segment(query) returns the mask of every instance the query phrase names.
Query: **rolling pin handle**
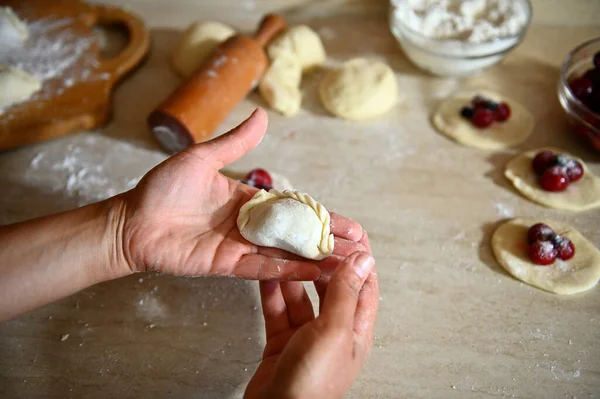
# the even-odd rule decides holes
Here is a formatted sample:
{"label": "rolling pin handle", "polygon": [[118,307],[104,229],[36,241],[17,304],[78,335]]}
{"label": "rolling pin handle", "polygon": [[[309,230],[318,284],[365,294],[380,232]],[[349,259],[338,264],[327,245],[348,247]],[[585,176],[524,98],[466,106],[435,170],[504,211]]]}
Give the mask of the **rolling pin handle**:
{"label": "rolling pin handle", "polygon": [[287,27],[285,20],[279,15],[275,14],[268,14],[263,18],[255,35],[255,40],[259,43],[261,47],[265,47],[272,39]]}

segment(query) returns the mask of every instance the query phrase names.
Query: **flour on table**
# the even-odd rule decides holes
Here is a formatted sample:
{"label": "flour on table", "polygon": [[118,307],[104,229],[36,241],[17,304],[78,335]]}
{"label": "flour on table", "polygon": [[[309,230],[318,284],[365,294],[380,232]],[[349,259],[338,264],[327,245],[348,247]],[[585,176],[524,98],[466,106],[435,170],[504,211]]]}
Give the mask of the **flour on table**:
{"label": "flour on table", "polygon": [[496,203],[495,204],[495,208],[498,215],[506,218],[510,218],[514,216],[514,210],[510,207],[502,203],[498,202]]}

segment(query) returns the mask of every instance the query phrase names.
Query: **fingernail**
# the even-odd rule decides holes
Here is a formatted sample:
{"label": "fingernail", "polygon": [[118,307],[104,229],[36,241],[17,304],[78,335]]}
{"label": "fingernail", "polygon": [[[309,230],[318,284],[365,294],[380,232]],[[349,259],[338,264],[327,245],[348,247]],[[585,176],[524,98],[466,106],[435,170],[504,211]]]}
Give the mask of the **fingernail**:
{"label": "fingernail", "polygon": [[374,259],[367,254],[362,253],[358,255],[355,261],[354,267],[356,272],[361,278],[365,278],[370,272],[374,263]]}

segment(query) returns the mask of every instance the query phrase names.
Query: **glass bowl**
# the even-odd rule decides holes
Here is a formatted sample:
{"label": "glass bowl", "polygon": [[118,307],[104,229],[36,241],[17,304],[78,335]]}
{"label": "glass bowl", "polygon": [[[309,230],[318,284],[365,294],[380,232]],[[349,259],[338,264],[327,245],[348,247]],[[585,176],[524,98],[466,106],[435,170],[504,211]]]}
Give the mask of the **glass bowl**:
{"label": "glass bowl", "polygon": [[568,54],[562,65],[558,87],[558,95],[560,103],[567,115],[567,118],[576,133],[583,138],[586,143],[596,150],[600,152],[600,114],[594,112],[576,97],[569,86],[569,82],[573,79],[583,75],[588,70],[593,68],[593,58],[596,53],[600,51],[600,37],[588,41],[578,46]]}
{"label": "glass bowl", "polygon": [[389,23],[391,31],[410,60],[419,67],[435,75],[444,76],[462,76],[476,73],[497,63],[522,41],[531,22],[532,12],[532,7],[529,0],[514,0],[522,9],[522,14],[518,14],[524,19],[524,23],[515,35],[507,36],[484,42],[470,42],[452,39],[439,39],[425,35],[410,27],[415,14],[410,11],[411,0],[390,0]]}

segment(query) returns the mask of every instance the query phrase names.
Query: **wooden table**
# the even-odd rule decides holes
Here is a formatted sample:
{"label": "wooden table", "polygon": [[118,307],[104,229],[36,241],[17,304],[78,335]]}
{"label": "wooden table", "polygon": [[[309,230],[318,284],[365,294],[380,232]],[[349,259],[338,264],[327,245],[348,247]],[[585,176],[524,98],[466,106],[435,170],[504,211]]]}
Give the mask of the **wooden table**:
{"label": "wooden table", "polygon": [[[288,119],[271,112],[268,136],[258,148],[233,166],[238,171],[260,166],[287,176],[298,188],[314,195],[331,209],[360,221],[370,234],[382,288],[374,351],[348,397],[357,398],[600,398],[600,288],[572,297],[556,296],[522,284],[506,274],[494,260],[489,247],[490,234],[500,220],[517,215],[547,217],[570,222],[600,247],[600,210],[576,214],[545,209],[520,197],[502,176],[502,165],[518,151],[552,143],[583,157],[594,171],[600,175],[600,156],[585,150],[571,137],[555,93],[560,63],[570,48],[599,34],[600,3],[596,0],[535,0],[535,19],[524,43],[502,63],[480,76],[462,80],[426,76],[408,62],[386,27],[386,1],[222,0],[218,2],[141,0],[118,1],[143,16],[152,30],[153,48],[148,62],[117,89],[114,121],[101,131],[83,133],[52,142],[0,154],[0,223],[8,223],[75,207],[125,190],[165,157],[145,129],[145,116],[179,81],[168,65],[168,58],[183,28],[194,19],[219,19],[246,31],[252,29],[265,11],[283,11],[292,23],[307,23],[320,32],[332,62],[367,55],[386,59],[398,74],[402,100],[395,110],[379,120],[360,124],[328,117],[315,98],[319,73],[304,80],[305,101],[300,116]],[[261,355],[264,338],[256,283],[226,279],[188,279],[146,274],[102,284],[0,326],[0,398],[128,398],[221,398],[240,397]],[[461,87],[483,87],[500,90],[523,103],[537,116],[534,135],[518,149],[487,153],[457,145],[434,131],[429,122],[431,111],[440,99]],[[221,131],[233,127],[263,102],[253,93],[223,124]]]}

